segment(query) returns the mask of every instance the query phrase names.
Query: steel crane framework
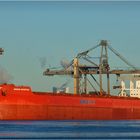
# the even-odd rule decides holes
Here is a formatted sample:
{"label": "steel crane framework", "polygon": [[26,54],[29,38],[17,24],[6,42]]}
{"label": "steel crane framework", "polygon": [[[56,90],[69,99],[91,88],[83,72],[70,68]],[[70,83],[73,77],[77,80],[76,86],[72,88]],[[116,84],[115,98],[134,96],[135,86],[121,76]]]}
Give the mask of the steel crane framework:
{"label": "steel crane framework", "polygon": [[[81,92],[87,93],[87,82],[91,85],[96,92],[97,94],[102,95],[105,93],[108,95],[110,95],[110,74],[115,74],[118,76],[120,76],[122,74],[140,74],[140,70],[138,69],[134,66],[125,58],[118,52],[108,44],[107,40],[101,40],[99,44],[87,50],[77,54],[77,56],[70,62],[68,66],[63,69],[59,70],[55,70],[47,69],[43,72],[43,75],[49,76],[60,75],[72,75],[72,76],[74,79],[74,94],[80,94],[80,80],[83,76],[84,82],[84,91]],[[131,70],[125,70],[111,69],[109,65],[108,58],[108,49],[112,52],[131,68]],[[99,64],[96,63],[88,57],[89,52],[90,52],[94,50],[100,47],[100,51]],[[102,82],[102,75],[105,74],[106,74],[107,78],[107,91],[106,93],[103,89]],[[87,75],[90,75],[100,88],[100,89],[99,93],[94,87],[87,77]],[[79,59],[82,59],[88,62],[91,65],[79,64]],[[94,75],[99,75],[99,82],[95,79]]]}

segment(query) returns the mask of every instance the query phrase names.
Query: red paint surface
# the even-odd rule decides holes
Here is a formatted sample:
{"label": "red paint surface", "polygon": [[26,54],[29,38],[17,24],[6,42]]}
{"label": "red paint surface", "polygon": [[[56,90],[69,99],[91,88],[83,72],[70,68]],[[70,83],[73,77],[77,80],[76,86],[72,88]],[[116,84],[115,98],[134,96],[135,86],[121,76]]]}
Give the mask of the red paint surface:
{"label": "red paint surface", "polygon": [[140,119],[140,99],[133,98],[111,97],[96,96],[74,95],[47,93],[32,92],[30,88],[31,87],[20,86],[8,85],[4,84],[6,85],[0,85],[0,120],[136,120]]}

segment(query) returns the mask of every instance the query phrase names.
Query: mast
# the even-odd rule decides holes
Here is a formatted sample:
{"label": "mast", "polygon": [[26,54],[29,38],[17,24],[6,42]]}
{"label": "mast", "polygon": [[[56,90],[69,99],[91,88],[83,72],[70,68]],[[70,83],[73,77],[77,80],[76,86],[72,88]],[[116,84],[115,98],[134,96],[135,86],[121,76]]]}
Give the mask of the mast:
{"label": "mast", "polygon": [[100,87],[100,94],[102,97],[102,55],[103,51],[103,47],[102,45],[101,50],[100,60],[99,69],[99,75]]}
{"label": "mast", "polygon": [[73,75],[74,79],[74,94],[79,94],[79,65],[78,67],[79,64],[77,56],[75,59],[74,57],[74,77]]}
{"label": "mast", "polygon": [[109,71],[108,57],[108,53],[107,48],[108,44],[107,40],[101,40],[100,44],[101,46],[101,52],[100,59],[99,70],[100,84],[100,94],[101,96],[103,91],[102,90],[102,72],[105,72],[107,75],[107,87],[108,95],[110,95],[110,86]]}

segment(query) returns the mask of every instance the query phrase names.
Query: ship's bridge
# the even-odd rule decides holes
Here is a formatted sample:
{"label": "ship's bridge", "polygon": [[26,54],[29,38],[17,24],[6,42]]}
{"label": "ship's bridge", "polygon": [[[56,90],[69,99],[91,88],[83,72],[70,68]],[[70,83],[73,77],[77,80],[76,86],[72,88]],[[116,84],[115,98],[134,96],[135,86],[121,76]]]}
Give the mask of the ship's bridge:
{"label": "ship's bridge", "polygon": [[[127,96],[127,92],[129,92],[129,96],[132,97],[136,97],[140,98],[140,74],[133,74],[131,75],[122,76],[119,78],[121,81],[121,91],[119,95],[120,96]],[[128,88],[127,85],[128,87],[127,81],[131,82],[130,83]]]}

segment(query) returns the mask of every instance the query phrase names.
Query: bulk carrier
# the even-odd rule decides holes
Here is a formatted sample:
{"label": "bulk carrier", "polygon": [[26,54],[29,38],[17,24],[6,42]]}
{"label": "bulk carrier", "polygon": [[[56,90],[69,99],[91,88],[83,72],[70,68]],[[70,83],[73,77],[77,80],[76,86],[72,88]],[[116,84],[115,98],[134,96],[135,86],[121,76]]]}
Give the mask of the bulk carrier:
{"label": "bulk carrier", "polygon": [[[130,63],[121,55],[113,48],[110,46],[106,40],[101,40],[99,44],[87,50],[80,53],[65,67],[63,69],[57,70],[46,69],[43,74],[47,76],[60,75],[70,75],[74,80],[74,93],[66,93],[61,91],[60,93],[48,92],[33,92],[30,87],[26,86],[17,86],[13,84],[4,83],[0,85],[0,120],[139,120],[140,118],[140,74],[140,70],[135,67]],[[116,69],[111,69],[108,61],[108,49],[121,59],[124,62],[132,68],[128,70]],[[120,81],[120,85],[113,86],[114,89],[118,89],[119,91],[118,96],[110,94],[111,90],[110,81],[110,75],[112,75],[115,74]],[[99,63],[92,61],[89,55],[90,52],[96,49],[96,48],[100,48],[100,52]],[[104,90],[104,86],[103,79],[106,74],[107,91]],[[93,91],[88,91],[88,83],[92,87]],[[81,64],[80,61],[82,59],[88,63],[86,64]],[[129,81],[129,88],[126,88],[127,85],[125,81]],[[1,47],[0,54],[3,54],[3,49]],[[96,85],[91,82],[91,78]],[[96,89],[98,85],[99,89]],[[97,80],[98,77],[99,83]]]}

